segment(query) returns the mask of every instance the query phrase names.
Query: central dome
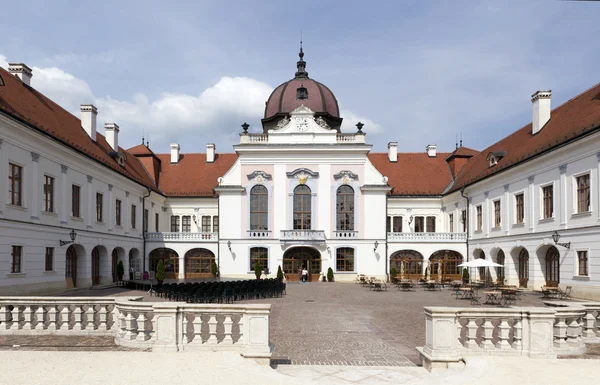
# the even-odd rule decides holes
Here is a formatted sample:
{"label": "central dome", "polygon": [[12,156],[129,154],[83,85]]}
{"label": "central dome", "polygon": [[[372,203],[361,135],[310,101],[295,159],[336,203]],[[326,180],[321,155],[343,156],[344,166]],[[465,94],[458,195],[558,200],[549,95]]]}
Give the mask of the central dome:
{"label": "central dome", "polygon": [[297,63],[297,71],[294,78],[276,87],[266,103],[263,124],[265,130],[271,127],[271,123],[275,123],[286,116],[298,107],[303,105],[315,112],[315,116],[322,116],[328,123],[333,128],[339,131],[342,119],[340,118],[338,102],[331,90],[320,82],[310,79],[305,69],[307,63],[303,60],[304,54],[300,47],[300,59]]}

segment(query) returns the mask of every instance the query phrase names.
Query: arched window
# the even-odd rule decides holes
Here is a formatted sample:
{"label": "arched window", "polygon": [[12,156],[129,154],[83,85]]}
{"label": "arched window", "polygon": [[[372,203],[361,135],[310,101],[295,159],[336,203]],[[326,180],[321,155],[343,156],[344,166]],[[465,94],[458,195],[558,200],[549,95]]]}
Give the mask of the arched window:
{"label": "arched window", "polygon": [[504,267],[505,261],[505,255],[503,251],[504,250],[499,250],[496,259],[498,260],[495,262],[503,266],[501,267],[496,267],[496,271],[497,279],[500,280],[504,280],[505,278],[505,271]]}
{"label": "arched window", "polygon": [[255,247],[250,249],[250,271],[255,271],[254,267],[256,263],[260,264],[263,270],[269,267],[268,260],[268,249],[263,247]]}
{"label": "arched window", "polygon": [[299,185],[294,189],[293,204],[293,228],[301,230],[311,230],[311,191],[309,187],[305,185]]}
{"label": "arched window", "polygon": [[268,191],[266,187],[262,185],[256,185],[251,189],[250,196],[250,230],[268,230]]}
{"label": "arched window", "polygon": [[206,278],[212,276],[211,271],[212,263],[215,262],[215,256],[212,251],[202,248],[195,248],[195,249],[188,250],[184,256],[185,270],[185,278]]}
{"label": "arched window", "polygon": [[552,246],[547,250],[545,259],[545,270],[546,274],[545,277],[547,286],[557,287],[560,282],[560,255],[556,247]]}
{"label": "arched window", "polygon": [[349,272],[354,272],[354,248],[338,248],[336,252],[336,271],[340,272],[344,271]]}
{"label": "arched window", "polygon": [[337,189],[336,206],[336,230],[354,230],[354,192],[353,188],[347,185],[342,185]]}
{"label": "arched window", "polygon": [[[479,279],[484,282],[485,282],[486,276],[486,272],[487,268],[483,267],[479,267]],[[479,259],[485,259],[485,253],[482,249],[479,254]]]}

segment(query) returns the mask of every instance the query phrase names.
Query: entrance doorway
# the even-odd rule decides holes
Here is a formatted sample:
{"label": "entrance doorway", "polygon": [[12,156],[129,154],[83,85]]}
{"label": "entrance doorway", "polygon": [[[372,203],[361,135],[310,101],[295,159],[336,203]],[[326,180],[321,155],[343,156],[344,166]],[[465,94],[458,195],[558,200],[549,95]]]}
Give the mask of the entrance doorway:
{"label": "entrance doorway", "polygon": [[96,246],[92,251],[92,285],[98,285],[100,281],[100,255],[99,250]]}
{"label": "entrance doorway", "polygon": [[546,253],[545,270],[546,286],[555,287],[559,286],[560,278],[560,256],[558,250],[553,246],[548,249]]}
{"label": "entrance doorway", "polygon": [[116,248],[112,251],[112,274],[113,282],[117,282],[117,272],[118,256],[118,252]]}
{"label": "entrance doorway", "polygon": [[198,248],[187,251],[184,257],[185,267],[185,279],[208,278],[212,277],[211,268],[212,264],[215,260],[215,256],[213,252],[209,250],[201,248]]}
{"label": "entrance doorway", "polygon": [[429,273],[430,279],[443,281],[462,280],[462,270],[458,265],[462,264],[463,256],[458,252],[451,250],[439,250],[432,254],[429,259],[430,266]]}
{"label": "entrance doorway", "polygon": [[67,288],[72,288],[76,287],[77,283],[77,253],[74,246],[69,246],[66,252],[66,257],[65,276]]}
{"label": "entrance doorway", "polygon": [[160,260],[163,260],[165,271],[165,279],[179,279],[179,258],[178,254],[174,250],[167,248],[159,248],[154,250],[150,254],[150,267],[151,271],[156,272],[157,267]]}
{"label": "entrance doorway", "polygon": [[412,250],[400,250],[392,254],[390,258],[390,269],[395,267],[397,276],[391,278],[396,278],[400,275],[400,278],[405,278],[413,280],[418,280],[423,278],[423,263],[424,259],[423,255],[416,251]]}
{"label": "entrance doorway", "polygon": [[523,288],[527,288],[529,277],[529,256],[528,251],[524,248],[522,248],[519,254],[518,266],[519,286]]}
{"label": "entrance doorway", "polygon": [[283,257],[283,271],[288,281],[300,281],[302,267],[306,267],[308,271],[308,281],[318,281],[322,271],[321,266],[321,256],[318,250],[308,247],[297,247],[286,251]]}

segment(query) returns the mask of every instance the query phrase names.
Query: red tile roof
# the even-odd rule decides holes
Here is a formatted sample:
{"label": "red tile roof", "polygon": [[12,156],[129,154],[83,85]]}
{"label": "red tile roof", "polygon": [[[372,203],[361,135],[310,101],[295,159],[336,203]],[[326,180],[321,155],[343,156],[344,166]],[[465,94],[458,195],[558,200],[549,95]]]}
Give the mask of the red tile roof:
{"label": "red tile roof", "polygon": [[159,188],[168,196],[216,196],[214,189],[217,185],[217,178],[221,177],[230,169],[237,159],[237,154],[215,154],[215,163],[206,163],[206,154],[191,153],[193,154],[181,154],[178,164],[170,164],[170,154],[156,154],[161,161],[162,170],[159,179]]}
{"label": "red tile roof", "polygon": [[[34,128],[111,169],[144,186],[151,187],[155,186],[141,165],[133,155],[126,156],[124,167],[119,165],[108,153],[113,151],[102,134],[97,133],[96,142],[92,141],[83,128],[80,120],[45,96],[33,88],[24,84],[14,76],[4,69],[0,67],[0,75],[4,81],[5,85],[0,87],[0,111]],[[120,147],[118,151],[125,151]]]}
{"label": "red tile roof", "polygon": [[398,161],[395,163],[390,162],[387,153],[372,153],[368,155],[369,160],[383,175],[388,177],[388,183],[392,188],[389,195],[402,195],[406,196],[419,195],[429,196],[442,194],[452,181],[450,170],[446,159],[451,153],[438,153],[436,157],[430,157],[425,153],[398,153]]}
{"label": "red tile roof", "polygon": [[[455,191],[463,186],[474,183],[539,155],[597,129],[600,124],[600,83],[599,83],[551,111],[551,118],[541,130],[536,135],[532,135],[532,127],[531,123],[523,127],[512,134],[493,144],[469,160],[456,179],[451,191]],[[490,167],[487,158],[490,152],[502,152],[506,151],[504,157],[498,161],[497,165]]]}

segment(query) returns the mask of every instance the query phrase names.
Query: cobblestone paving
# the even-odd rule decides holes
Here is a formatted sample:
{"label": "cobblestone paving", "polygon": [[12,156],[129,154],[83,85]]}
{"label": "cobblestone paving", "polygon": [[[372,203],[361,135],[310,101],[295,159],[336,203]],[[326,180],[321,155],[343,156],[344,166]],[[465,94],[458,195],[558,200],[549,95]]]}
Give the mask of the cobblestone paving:
{"label": "cobblestone paving", "polygon": [[[426,292],[419,288],[412,292],[397,291],[395,287],[389,287],[387,291],[379,292],[351,283],[288,283],[287,294],[282,298],[265,299],[259,301],[273,304],[270,328],[274,350],[272,364],[321,365],[407,366],[421,364],[415,346],[423,346],[425,341],[425,323],[424,306],[450,306],[471,307],[469,300],[456,300],[448,289],[434,292]],[[544,306],[538,294],[528,293],[516,305],[523,306]]]}

